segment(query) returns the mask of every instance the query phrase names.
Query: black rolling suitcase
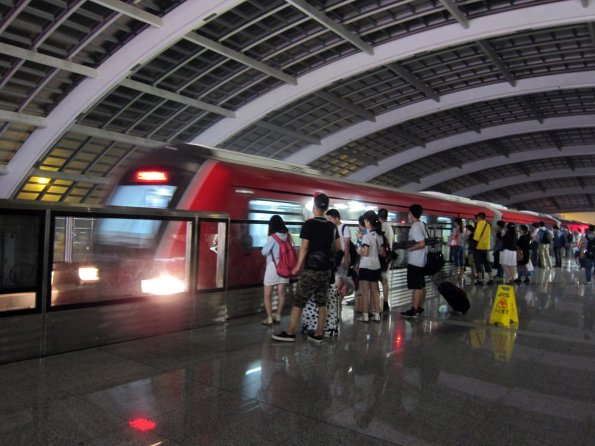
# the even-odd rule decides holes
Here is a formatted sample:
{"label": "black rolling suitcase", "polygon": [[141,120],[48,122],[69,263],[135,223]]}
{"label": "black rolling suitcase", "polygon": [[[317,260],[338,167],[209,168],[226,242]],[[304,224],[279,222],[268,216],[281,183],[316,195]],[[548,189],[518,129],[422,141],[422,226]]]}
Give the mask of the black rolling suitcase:
{"label": "black rolling suitcase", "polygon": [[438,285],[438,291],[445,299],[455,312],[462,314],[464,314],[468,311],[470,307],[470,303],[464,290],[458,287],[454,284],[450,282],[443,282]]}

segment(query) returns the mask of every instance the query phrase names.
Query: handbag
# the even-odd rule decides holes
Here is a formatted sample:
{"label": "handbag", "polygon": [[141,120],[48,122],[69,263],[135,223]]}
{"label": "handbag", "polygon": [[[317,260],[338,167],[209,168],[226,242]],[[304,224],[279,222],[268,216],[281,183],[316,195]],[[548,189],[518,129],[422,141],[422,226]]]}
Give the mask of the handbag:
{"label": "handbag", "polygon": [[517,259],[517,263],[521,263],[524,259],[524,254],[522,250],[521,249],[517,247],[516,251]]}
{"label": "handbag", "polygon": [[[443,255],[441,251],[432,251],[427,252],[426,263],[424,269],[424,275],[432,276],[436,274],[441,270],[444,265],[444,259]],[[424,226],[427,238],[429,238],[427,227],[424,221]]]}

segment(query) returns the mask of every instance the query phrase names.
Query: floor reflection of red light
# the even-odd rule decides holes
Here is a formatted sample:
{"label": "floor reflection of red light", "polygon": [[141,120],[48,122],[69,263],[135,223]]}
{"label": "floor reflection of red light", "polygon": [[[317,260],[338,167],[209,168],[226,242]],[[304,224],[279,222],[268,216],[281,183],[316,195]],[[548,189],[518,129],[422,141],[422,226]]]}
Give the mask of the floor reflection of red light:
{"label": "floor reflection of red light", "polygon": [[156,423],[152,421],[143,418],[139,418],[128,422],[130,426],[141,431],[147,431],[152,429],[156,427]]}
{"label": "floor reflection of red light", "polygon": [[402,339],[401,335],[397,335],[394,340],[395,341],[395,345],[397,349],[400,349],[401,347]]}

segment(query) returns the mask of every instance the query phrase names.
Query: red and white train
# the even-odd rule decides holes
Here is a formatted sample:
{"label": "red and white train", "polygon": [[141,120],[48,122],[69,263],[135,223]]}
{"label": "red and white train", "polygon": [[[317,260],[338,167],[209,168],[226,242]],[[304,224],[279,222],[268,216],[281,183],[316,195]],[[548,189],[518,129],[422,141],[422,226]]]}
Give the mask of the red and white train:
{"label": "red and white train", "polygon": [[[424,219],[435,236],[447,241],[453,218],[459,217],[467,221],[474,220],[477,213],[484,212],[488,219],[527,224],[543,221],[550,226],[558,222],[553,217],[536,213],[516,211],[497,205],[440,194],[426,193],[410,193],[369,184],[356,183],[323,176],[309,168],[202,146],[182,145],[152,151],[149,155],[134,165],[117,184],[106,204],[113,205],[227,213],[230,218],[229,227],[225,234],[227,243],[222,243],[223,233],[213,225],[201,232],[199,243],[210,246],[199,251],[197,289],[213,289],[224,283],[229,293],[260,285],[265,265],[260,250],[266,240],[268,219],[275,214],[281,215],[293,233],[298,234],[301,223],[311,216],[312,196],[315,191],[325,192],[331,199],[331,206],[339,210],[343,221],[355,225],[359,216],[369,209],[387,208],[396,236],[395,242],[406,240],[408,228],[407,217],[408,207],[415,202],[421,204],[424,210]],[[168,229],[154,225],[151,229],[140,221],[137,228],[132,223],[123,230],[112,224],[97,225],[96,238],[99,243],[148,247],[157,250],[160,257],[170,259],[182,258],[185,246],[181,240],[185,240],[184,228]],[[246,306],[253,309],[260,305],[260,292],[256,291],[254,303]],[[215,278],[221,275],[223,261],[226,266],[224,280]],[[395,266],[404,266],[404,252]],[[395,291],[399,288],[398,274],[395,274]],[[444,257],[448,258],[446,243]]]}
{"label": "red and white train", "polygon": [[[273,214],[282,215],[298,246],[300,226],[311,214],[313,192],[325,192],[346,223],[356,226],[359,216],[369,209],[387,208],[395,234],[395,243],[406,240],[408,231],[407,212],[410,204],[419,203],[424,207],[424,217],[432,236],[447,242],[454,217],[473,221],[477,213],[484,212],[491,221],[501,220],[525,224],[543,221],[550,226],[558,222],[553,218],[535,213],[510,210],[501,206],[433,193],[410,193],[369,184],[361,184],[323,176],[309,168],[200,146],[181,145],[150,151],[115,182],[105,206],[69,206],[53,204],[34,206],[27,203],[10,203],[5,212],[15,233],[13,269],[26,264],[28,275],[14,273],[14,283],[3,296],[4,316],[10,316],[13,333],[7,337],[6,345],[19,345],[19,349],[0,350],[0,360],[31,357],[44,353],[53,353],[192,328],[262,311],[262,281],[266,262],[260,251],[266,240],[269,220]],[[405,288],[405,256],[402,252],[390,271],[392,307],[408,302],[411,296]],[[442,248],[448,260],[448,248],[444,242]],[[428,298],[438,293],[429,288]]]}

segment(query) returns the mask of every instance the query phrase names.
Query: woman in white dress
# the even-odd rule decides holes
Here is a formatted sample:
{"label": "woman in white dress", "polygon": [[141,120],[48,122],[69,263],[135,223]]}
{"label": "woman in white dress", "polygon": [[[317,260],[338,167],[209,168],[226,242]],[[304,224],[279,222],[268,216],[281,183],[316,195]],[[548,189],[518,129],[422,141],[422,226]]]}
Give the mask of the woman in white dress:
{"label": "woman in white dress", "polygon": [[[262,255],[266,257],[266,268],[263,282],[264,288],[264,304],[267,315],[266,319],[262,321],[262,325],[271,326],[275,323],[280,323],[282,310],[284,305],[286,294],[286,287],[289,282],[289,278],[280,277],[277,273],[276,268],[276,264],[279,260],[279,245],[272,236],[274,234],[285,242],[290,235],[286,226],[282,218],[278,215],[274,215],[270,218],[268,230],[268,238],[266,243],[262,250]],[[277,286],[278,299],[277,310],[273,315],[272,300],[273,289]]]}

